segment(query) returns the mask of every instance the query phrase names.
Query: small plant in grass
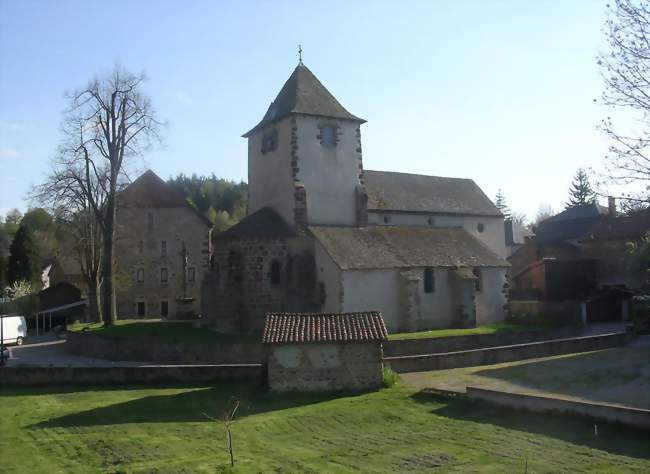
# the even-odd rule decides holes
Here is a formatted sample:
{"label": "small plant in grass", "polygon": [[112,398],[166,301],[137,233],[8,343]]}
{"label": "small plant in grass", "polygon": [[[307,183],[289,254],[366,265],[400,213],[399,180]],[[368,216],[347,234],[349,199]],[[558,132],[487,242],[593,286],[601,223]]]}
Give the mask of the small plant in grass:
{"label": "small plant in grass", "polygon": [[392,387],[399,383],[400,379],[399,375],[395,372],[389,367],[385,366],[383,369],[383,385],[388,388]]}
{"label": "small plant in grass", "polygon": [[214,421],[223,423],[226,431],[227,439],[227,443],[230,459],[230,466],[234,468],[234,453],[233,448],[231,428],[234,421],[235,416],[240,404],[239,400],[233,396],[230,406],[223,412],[221,419],[217,419],[205,413],[202,414],[209,419]]}

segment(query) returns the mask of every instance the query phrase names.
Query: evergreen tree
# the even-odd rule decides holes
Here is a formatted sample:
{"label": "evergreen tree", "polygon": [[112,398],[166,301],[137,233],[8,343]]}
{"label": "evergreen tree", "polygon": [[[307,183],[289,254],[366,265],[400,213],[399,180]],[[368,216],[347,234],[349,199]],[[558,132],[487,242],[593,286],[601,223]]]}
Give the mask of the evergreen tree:
{"label": "evergreen tree", "polygon": [[7,281],[11,285],[20,280],[33,281],[38,281],[39,277],[39,257],[37,247],[34,243],[33,239],[32,232],[28,226],[22,225],[18,228],[10,247],[10,252],[7,269]]}
{"label": "evergreen tree", "polygon": [[507,204],[506,199],[501,190],[499,189],[496,196],[496,201],[495,205],[504,216],[504,219],[508,219],[511,218],[511,212],[509,207]]}
{"label": "evergreen tree", "polygon": [[588,175],[584,169],[579,168],[576,173],[569,191],[569,200],[566,205],[567,209],[581,204],[594,203],[596,200],[596,195],[590,183]]}

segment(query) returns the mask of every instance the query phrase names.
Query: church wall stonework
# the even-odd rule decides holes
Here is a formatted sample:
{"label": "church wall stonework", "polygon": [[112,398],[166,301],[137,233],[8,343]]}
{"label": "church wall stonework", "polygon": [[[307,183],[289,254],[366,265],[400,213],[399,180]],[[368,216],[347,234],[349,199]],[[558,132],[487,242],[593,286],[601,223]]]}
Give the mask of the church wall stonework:
{"label": "church wall stonework", "polygon": [[477,325],[482,325],[491,324],[504,321],[507,314],[506,310],[507,298],[503,288],[506,283],[507,268],[482,268],[482,291],[475,293],[477,321]]}

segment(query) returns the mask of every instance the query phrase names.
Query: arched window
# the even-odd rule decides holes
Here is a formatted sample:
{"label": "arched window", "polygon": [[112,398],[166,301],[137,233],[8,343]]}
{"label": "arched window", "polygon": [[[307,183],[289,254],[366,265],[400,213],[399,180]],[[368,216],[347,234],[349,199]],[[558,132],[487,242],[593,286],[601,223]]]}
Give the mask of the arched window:
{"label": "arched window", "polygon": [[276,261],[271,262],[270,271],[270,282],[272,286],[275,286],[280,285],[281,281],[281,267],[280,262]]}
{"label": "arched window", "polygon": [[433,268],[426,268],[424,271],[424,293],[433,293],[435,290],[435,281],[434,272]]}

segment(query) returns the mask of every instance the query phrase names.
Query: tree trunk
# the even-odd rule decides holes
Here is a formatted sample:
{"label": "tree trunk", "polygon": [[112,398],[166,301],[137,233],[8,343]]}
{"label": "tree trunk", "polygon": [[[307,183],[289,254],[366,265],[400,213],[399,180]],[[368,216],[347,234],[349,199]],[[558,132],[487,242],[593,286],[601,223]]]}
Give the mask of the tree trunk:
{"label": "tree trunk", "polygon": [[107,198],[106,209],[106,216],[105,225],[103,233],[103,245],[102,264],[101,268],[102,274],[102,280],[101,291],[102,295],[101,302],[104,324],[111,325],[116,321],[116,312],[114,294],[114,260],[113,253],[114,249],[115,219],[115,209],[114,192]]}
{"label": "tree trunk", "polygon": [[89,284],[88,289],[88,300],[89,316],[90,322],[98,322],[102,321],[100,307],[99,298],[99,294],[96,282],[94,282]]}

